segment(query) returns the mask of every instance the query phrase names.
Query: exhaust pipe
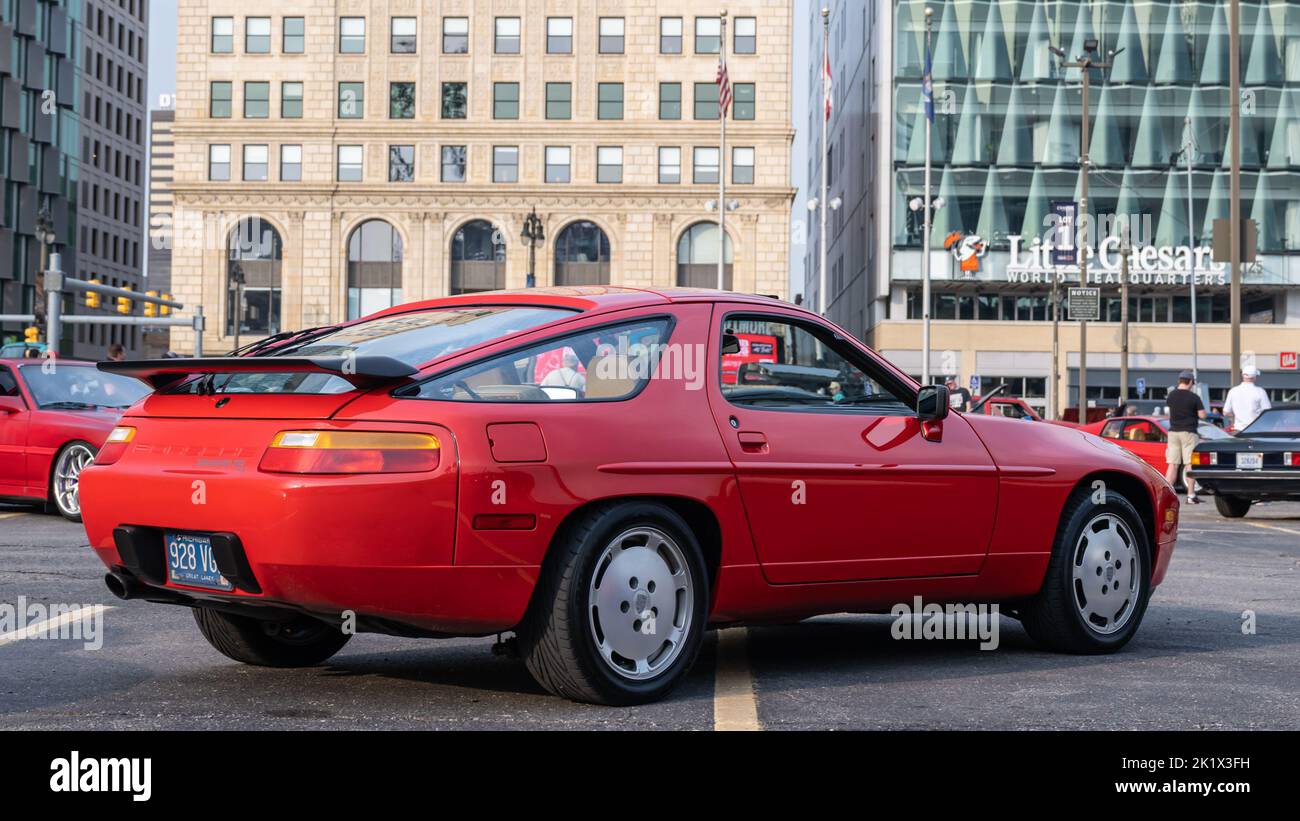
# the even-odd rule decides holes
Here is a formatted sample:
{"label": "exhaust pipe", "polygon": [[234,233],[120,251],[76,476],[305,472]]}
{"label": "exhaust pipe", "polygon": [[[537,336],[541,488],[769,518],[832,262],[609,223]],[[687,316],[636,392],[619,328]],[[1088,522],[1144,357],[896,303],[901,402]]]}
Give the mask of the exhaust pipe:
{"label": "exhaust pipe", "polygon": [[104,576],[105,583],[111,593],[120,600],[128,600],[140,598],[144,592],[144,588],[132,577],[116,572],[109,572]]}

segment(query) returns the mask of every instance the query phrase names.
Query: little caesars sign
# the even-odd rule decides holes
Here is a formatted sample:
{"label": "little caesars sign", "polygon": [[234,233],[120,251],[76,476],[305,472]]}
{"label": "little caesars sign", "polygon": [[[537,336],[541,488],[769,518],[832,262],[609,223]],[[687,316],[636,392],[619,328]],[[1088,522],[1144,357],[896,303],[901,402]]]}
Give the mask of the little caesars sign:
{"label": "little caesars sign", "polygon": [[[1148,285],[1187,286],[1194,276],[1196,285],[1227,285],[1228,264],[1212,262],[1210,247],[1166,246],[1146,245],[1133,248],[1129,256],[1129,285]],[[1055,275],[1058,282],[1075,281],[1079,276],[1079,266],[1056,266],[1052,264],[1053,245],[1035,236],[1028,248],[1023,247],[1023,237],[1010,236],[1010,261],[1006,269],[1007,281],[1022,283],[1050,283]],[[1080,249],[1088,258],[1088,281],[1084,285],[1121,285],[1122,252],[1120,236],[1106,236],[1093,248]]]}

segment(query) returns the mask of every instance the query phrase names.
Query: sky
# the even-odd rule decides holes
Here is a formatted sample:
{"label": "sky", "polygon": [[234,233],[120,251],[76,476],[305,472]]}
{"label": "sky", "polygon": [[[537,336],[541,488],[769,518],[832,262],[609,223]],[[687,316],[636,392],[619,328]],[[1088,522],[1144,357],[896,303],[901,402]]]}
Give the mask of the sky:
{"label": "sky", "polygon": [[176,67],[176,23],[177,5],[176,0],[152,0],[149,5],[147,107],[152,110],[160,107],[160,94],[174,94]]}

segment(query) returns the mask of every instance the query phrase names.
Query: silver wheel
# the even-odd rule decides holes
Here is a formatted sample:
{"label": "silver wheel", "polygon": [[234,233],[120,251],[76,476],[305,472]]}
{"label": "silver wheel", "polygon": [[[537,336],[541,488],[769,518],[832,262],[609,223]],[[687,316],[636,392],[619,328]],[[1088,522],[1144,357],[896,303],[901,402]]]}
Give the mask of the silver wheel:
{"label": "silver wheel", "polygon": [[623,532],[608,544],[596,562],[589,590],[589,626],[600,656],[612,671],[629,680],[649,680],[670,668],[683,649],[691,624],[695,593],[694,580],[684,552],[672,537],[654,527],[637,527]]}
{"label": "silver wheel", "polygon": [[82,470],[94,460],[95,453],[88,445],[77,443],[64,449],[57,459],[53,473],[52,488],[53,499],[60,512],[65,516],[76,517],[80,515],[79,491],[79,476]]}
{"label": "silver wheel", "polygon": [[1075,548],[1072,565],[1072,575],[1074,602],[1085,624],[1097,634],[1109,635],[1121,630],[1128,622],[1135,611],[1141,590],[1141,550],[1129,526],[1118,516],[1112,513],[1102,513],[1092,518],[1084,528]]}

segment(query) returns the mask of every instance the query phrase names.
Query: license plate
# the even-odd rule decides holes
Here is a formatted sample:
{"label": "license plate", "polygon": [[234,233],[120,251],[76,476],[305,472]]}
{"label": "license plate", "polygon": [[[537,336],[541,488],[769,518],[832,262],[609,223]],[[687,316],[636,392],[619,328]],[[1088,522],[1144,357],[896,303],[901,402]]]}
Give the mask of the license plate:
{"label": "license plate", "polygon": [[1237,453],[1236,466],[1237,470],[1261,470],[1263,465],[1263,453]]}
{"label": "license plate", "polygon": [[233,584],[221,574],[216,564],[210,537],[205,535],[167,532],[165,536],[169,581],[175,584],[225,591],[233,590]]}

